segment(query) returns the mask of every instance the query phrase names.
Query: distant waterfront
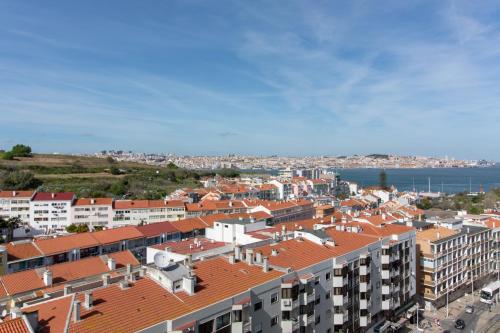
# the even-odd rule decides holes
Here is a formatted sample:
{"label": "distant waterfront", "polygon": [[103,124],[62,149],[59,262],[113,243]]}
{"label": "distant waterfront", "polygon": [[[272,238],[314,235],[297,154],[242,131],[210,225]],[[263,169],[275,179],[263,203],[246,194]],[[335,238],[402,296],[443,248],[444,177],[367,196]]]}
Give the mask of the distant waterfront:
{"label": "distant waterfront", "polygon": [[[408,191],[413,190],[413,185],[417,191],[428,191],[428,182],[429,176],[431,183],[431,191],[435,192],[442,191],[448,193],[454,193],[466,191],[478,192],[482,184],[484,192],[493,187],[500,187],[500,163],[495,166],[486,168],[432,168],[410,169],[385,169],[387,176],[387,180],[388,184],[393,185],[400,191]],[[379,181],[379,176],[381,169],[337,169],[336,172],[340,174],[341,179],[355,182],[362,186],[378,185]]]}

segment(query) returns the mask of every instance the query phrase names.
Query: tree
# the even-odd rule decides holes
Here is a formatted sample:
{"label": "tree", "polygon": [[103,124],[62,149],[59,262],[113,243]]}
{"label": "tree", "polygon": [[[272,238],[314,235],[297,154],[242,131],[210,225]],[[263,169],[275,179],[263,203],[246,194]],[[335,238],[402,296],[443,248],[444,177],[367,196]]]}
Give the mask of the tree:
{"label": "tree", "polygon": [[14,159],[14,155],[11,151],[7,151],[7,152],[2,153],[1,157],[3,158],[1,159],[8,160],[12,160]]}
{"label": "tree", "polygon": [[487,209],[495,209],[497,204],[498,199],[499,200],[495,192],[496,191],[491,190],[487,192],[484,197],[484,208]]}
{"label": "tree", "polygon": [[0,183],[1,187],[12,190],[21,190],[34,189],[42,185],[42,181],[36,178],[31,172],[27,171],[15,171],[7,173],[5,177]]}
{"label": "tree", "polygon": [[11,151],[14,156],[17,157],[31,157],[32,155],[32,151],[31,147],[26,145],[20,144],[16,144],[16,145],[12,147]]}
{"label": "tree", "polygon": [[387,183],[387,175],[385,171],[386,170],[382,170],[379,175],[379,185],[382,189],[386,190],[388,188]]}
{"label": "tree", "polygon": [[171,169],[173,170],[178,169],[178,166],[172,162],[169,162],[166,167],[168,168],[166,169]]}
{"label": "tree", "polygon": [[117,162],[116,161],[112,156],[108,156],[106,159],[106,160],[109,164],[113,164]]}
{"label": "tree", "polygon": [[117,196],[120,196],[125,194],[126,192],[126,188],[125,184],[121,181],[120,181],[113,183],[113,184],[110,189],[110,192]]}
{"label": "tree", "polygon": [[117,167],[113,165],[112,167],[111,165],[110,172],[113,175],[117,175],[121,174],[120,169]]}
{"label": "tree", "polygon": [[87,224],[72,224],[67,227],[66,226],[66,231],[72,233],[79,233],[88,232],[89,230],[89,228]]}
{"label": "tree", "polygon": [[10,242],[13,240],[13,236],[14,230],[25,224],[22,221],[19,217],[13,217],[6,219],[0,217],[0,228],[3,229],[7,229],[6,238],[6,242]]}

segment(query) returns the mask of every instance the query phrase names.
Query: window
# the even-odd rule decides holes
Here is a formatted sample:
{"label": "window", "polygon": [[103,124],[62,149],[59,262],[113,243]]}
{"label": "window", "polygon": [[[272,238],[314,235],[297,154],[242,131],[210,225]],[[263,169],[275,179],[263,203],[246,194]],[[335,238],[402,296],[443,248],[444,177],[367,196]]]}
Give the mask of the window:
{"label": "window", "polygon": [[220,329],[230,324],[230,314],[229,312],[216,318],[216,329]]}
{"label": "window", "polygon": [[278,293],[274,293],[272,294],[271,295],[271,304],[273,304],[277,302],[278,300]]}
{"label": "window", "polygon": [[278,323],[278,316],[275,316],[271,318],[271,327],[277,325]]}
{"label": "window", "polygon": [[320,304],[321,300],[321,299],[319,296],[317,299],[316,297],[315,303],[316,305]]}
{"label": "window", "polygon": [[330,280],[331,278],[331,273],[329,272],[327,273],[326,274],[326,278],[325,276],[326,280]]}
{"label": "window", "polygon": [[330,299],[331,295],[329,294],[332,292],[328,291],[325,295],[325,299]]}
{"label": "window", "polygon": [[318,276],[316,276],[315,279],[314,284],[317,285],[318,285],[320,281],[320,277]]}
{"label": "window", "polygon": [[257,311],[262,309],[262,301],[260,301],[254,304],[254,311]]}
{"label": "window", "polygon": [[291,319],[291,311],[282,311],[282,320],[287,321]]}
{"label": "window", "polygon": [[315,319],[315,323],[316,325],[320,323],[321,319],[319,314]]}

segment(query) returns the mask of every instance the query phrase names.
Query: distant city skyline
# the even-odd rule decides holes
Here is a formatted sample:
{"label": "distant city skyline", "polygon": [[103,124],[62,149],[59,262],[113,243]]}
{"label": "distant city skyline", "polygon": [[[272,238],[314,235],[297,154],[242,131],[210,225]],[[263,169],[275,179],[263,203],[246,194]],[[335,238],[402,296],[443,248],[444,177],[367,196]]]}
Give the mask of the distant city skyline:
{"label": "distant city skyline", "polygon": [[373,153],[499,160],[498,133],[500,118],[500,4],[493,2],[442,1],[326,2],[226,1],[209,2],[187,1],[109,2],[21,1],[0,0],[0,149],[8,149],[15,143],[29,144],[35,152],[88,153],[109,149],[193,155],[224,155],[230,153],[245,155],[314,156],[365,155]]}

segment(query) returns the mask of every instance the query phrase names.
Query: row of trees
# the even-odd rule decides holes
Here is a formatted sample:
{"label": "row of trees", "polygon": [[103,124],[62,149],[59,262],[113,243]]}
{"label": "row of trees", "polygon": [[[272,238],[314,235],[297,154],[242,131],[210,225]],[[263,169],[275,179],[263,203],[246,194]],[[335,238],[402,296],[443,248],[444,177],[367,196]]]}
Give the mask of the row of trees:
{"label": "row of trees", "polygon": [[12,160],[16,157],[31,157],[32,155],[32,151],[31,147],[26,145],[20,144],[16,144],[16,145],[12,147],[10,151],[7,151],[2,154],[2,159],[8,160]]}

